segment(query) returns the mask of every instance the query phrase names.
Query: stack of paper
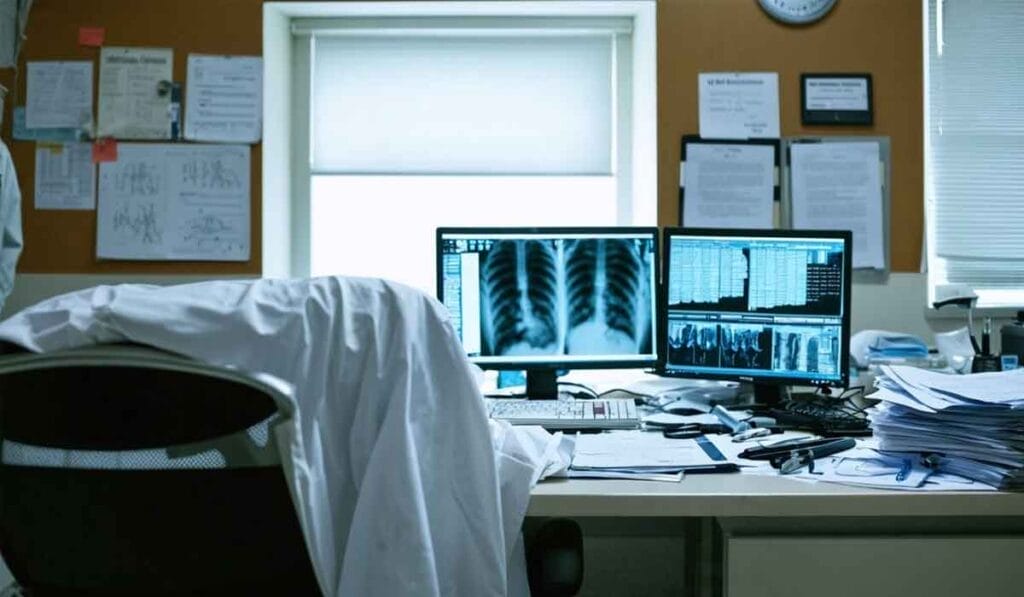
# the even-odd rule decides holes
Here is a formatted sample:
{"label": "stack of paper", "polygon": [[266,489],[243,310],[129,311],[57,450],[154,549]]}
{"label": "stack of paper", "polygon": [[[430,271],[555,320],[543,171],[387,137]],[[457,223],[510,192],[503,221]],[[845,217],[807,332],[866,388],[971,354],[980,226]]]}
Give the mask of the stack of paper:
{"label": "stack of paper", "polygon": [[870,397],[884,401],[871,414],[872,425],[880,450],[936,454],[932,461],[939,471],[962,476],[1002,489],[1024,490],[1024,370],[966,375],[951,375],[904,366],[882,366],[882,375],[876,383],[880,389]]}

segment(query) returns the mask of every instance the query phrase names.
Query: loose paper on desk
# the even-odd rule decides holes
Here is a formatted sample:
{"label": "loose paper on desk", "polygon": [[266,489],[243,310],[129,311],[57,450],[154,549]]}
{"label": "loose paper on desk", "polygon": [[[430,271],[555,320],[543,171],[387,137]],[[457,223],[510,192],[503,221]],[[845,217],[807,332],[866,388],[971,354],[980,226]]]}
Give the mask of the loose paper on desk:
{"label": "loose paper on desk", "polygon": [[773,206],[775,171],[775,147],[766,145],[692,143],[687,145],[686,160],[681,179],[684,188],[683,223],[689,227],[750,228],[770,229],[773,225]]}
{"label": "loose paper on desk", "polygon": [[173,260],[246,261],[250,254],[250,148],[246,145],[142,144],[125,143],[118,145],[118,161],[101,163],[99,174],[97,252],[99,258],[135,260]]}
{"label": "loose paper on desk", "polygon": [[853,231],[853,267],[885,269],[882,193],[878,142],[839,142],[835,143],[794,143],[790,146],[791,196],[794,229],[847,229]]}
{"label": "loose paper on desk", "polygon": [[34,207],[38,210],[90,210],[95,208],[95,167],[91,160],[91,143],[71,142],[73,143],[38,143],[36,147],[36,163],[34,193]]}
{"label": "loose paper on desk", "polygon": [[82,128],[90,125],[92,118],[92,96],[93,66],[91,61],[28,61],[27,74],[26,124],[29,129],[45,128]]}
{"label": "loose paper on desk", "polygon": [[190,140],[202,141],[255,143],[259,141],[261,134],[262,102],[262,58],[247,56],[221,56],[189,54],[188,65],[185,120],[185,137]]}
{"label": "loose paper on desk", "polygon": [[699,134],[704,138],[742,139],[753,138],[776,138],[780,137],[778,73],[738,73],[700,73],[699,78]]}
{"label": "loose paper on desk", "polygon": [[98,121],[98,136],[126,139],[169,139],[171,134],[171,97],[169,84],[172,77],[173,53],[171,49],[147,48],[104,47],[100,51],[100,63]]}

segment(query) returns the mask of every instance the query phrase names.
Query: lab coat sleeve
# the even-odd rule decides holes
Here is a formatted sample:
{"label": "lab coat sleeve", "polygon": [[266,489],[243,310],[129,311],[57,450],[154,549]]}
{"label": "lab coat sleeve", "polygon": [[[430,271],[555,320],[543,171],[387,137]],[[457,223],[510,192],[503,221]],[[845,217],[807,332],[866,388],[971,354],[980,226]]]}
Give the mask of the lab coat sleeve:
{"label": "lab coat sleeve", "polygon": [[23,246],[21,222],[21,195],[12,159],[7,147],[0,141],[0,224],[2,224],[2,235],[0,235],[0,309],[13,289],[16,266]]}

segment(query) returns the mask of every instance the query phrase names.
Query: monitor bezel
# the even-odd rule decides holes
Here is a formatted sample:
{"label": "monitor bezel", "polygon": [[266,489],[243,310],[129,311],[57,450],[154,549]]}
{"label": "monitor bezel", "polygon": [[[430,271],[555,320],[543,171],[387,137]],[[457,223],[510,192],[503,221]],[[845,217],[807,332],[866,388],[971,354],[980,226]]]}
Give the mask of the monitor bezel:
{"label": "monitor bezel", "polygon": [[[852,232],[844,230],[731,229],[723,228],[665,227],[662,232],[662,270],[658,303],[658,319],[657,332],[659,340],[658,351],[659,358],[657,369],[659,375],[670,377],[735,381],[774,386],[825,386],[844,389],[849,387],[850,340],[852,281]],[[669,370],[667,366],[668,352],[668,324],[669,318],[667,300],[671,262],[671,242],[672,238],[701,237],[714,236],[745,238],[776,238],[789,239],[818,238],[830,240],[842,240],[844,253],[842,273],[843,292],[841,297],[842,307],[839,374],[836,380],[822,381],[810,380],[805,377],[768,375],[700,372]]]}
{"label": "monitor bezel", "polygon": [[467,355],[469,360],[483,369],[496,370],[561,370],[584,369],[649,369],[657,367],[660,359],[658,330],[660,325],[658,309],[661,301],[661,273],[659,228],[654,226],[618,226],[578,227],[440,227],[436,229],[435,245],[436,269],[436,297],[443,305],[443,263],[442,240],[446,234],[476,234],[480,235],[497,234],[545,234],[549,235],[572,234],[639,234],[648,235],[652,241],[653,251],[652,273],[654,277],[654,295],[652,305],[652,354],[647,358],[638,358],[634,360],[553,360],[540,362],[525,362],[515,359],[481,362]]}

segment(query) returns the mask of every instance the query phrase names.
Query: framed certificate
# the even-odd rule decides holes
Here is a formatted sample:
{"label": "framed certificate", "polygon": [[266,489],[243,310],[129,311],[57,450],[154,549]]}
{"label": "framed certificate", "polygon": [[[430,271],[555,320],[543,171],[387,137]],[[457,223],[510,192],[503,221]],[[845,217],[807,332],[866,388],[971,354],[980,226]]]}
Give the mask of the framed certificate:
{"label": "framed certificate", "polygon": [[870,74],[813,74],[803,73],[801,77],[801,107],[802,123],[806,125],[869,125],[873,123],[872,86],[872,78]]}

